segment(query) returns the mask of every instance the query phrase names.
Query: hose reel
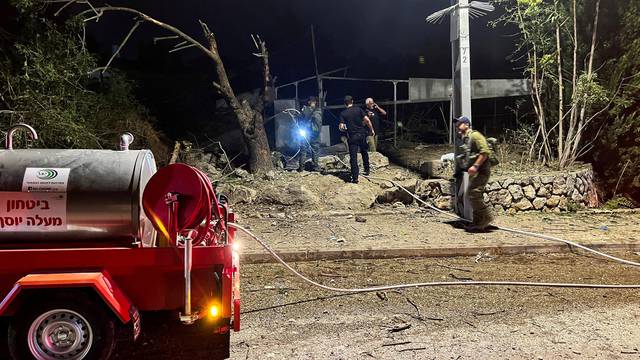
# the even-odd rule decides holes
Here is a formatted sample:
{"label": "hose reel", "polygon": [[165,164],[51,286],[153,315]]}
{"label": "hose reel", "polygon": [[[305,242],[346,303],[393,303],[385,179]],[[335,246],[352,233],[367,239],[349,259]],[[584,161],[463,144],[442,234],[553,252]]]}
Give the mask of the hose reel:
{"label": "hose reel", "polygon": [[193,240],[194,245],[210,246],[220,241],[226,232],[226,223],[223,211],[227,212],[225,206],[220,204],[210,181],[204,173],[194,167],[184,164],[172,164],[158,170],[147,184],[143,194],[142,205],[145,213],[159,233],[173,246],[180,246],[180,237],[187,237]]}

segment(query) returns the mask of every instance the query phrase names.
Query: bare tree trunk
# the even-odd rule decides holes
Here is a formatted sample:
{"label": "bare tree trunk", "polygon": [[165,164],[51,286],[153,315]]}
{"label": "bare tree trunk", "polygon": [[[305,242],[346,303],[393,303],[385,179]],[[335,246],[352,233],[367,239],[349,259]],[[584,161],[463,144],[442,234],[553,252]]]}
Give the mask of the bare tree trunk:
{"label": "bare tree trunk", "polygon": [[577,124],[578,113],[577,112],[578,105],[577,92],[577,57],[578,49],[577,26],[577,17],[576,0],[573,0],[572,4],[573,30],[573,40],[574,44],[573,49],[573,62],[572,85],[572,107],[570,111],[570,116],[569,127],[565,137],[563,153],[559,159],[559,164],[561,168],[567,166],[572,146],[571,145],[574,138]]}
{"label": "bare tree trunk", "polygon": [[[590,105],[585,99],[582,103],[582,107],[580,110],[578,128],[571,151],[569,162],[571,163],[575,161],[577,155],[582,134],[586,127],[585,118],[586,110]],[[600,4],[600,0],[597,0],[594,18],[592,33],[591,45],[589,57],[589,62],[587,72],[587,77],[588,81],[592,81],[593,71],[593,62],[597,37],[597,33],[599,17]]]}
{"label": "bare tree trunk", "polygon": [[558,112],[558,130],[559,134],[558,139],[558,147],[557,151],[558,155],[558,158],[561,158],[563,151],[564,123],[564,100],[563,95],[564,89],[562,68],[562,64],[561,41],[560,25],[559,22],[556,26],[556,38],[557,56],[558,78],[558,93],[559,97]]}
{"label": "bare tree trunk", "polygon": [[125,7],[105,6],[84,11],[78,14],[81,18],[88,14],[95,15],[90,18],[85,18],[84,21],[97,20],[106,12],[122,12],[136,15],[138,21],[145,21],[169,31],[173,33],[190,45],[180,47],[179,49],[194,47],[201,51],[212,60],[217,74],[218,82],[212,84],[223,97],[235,115],[244,136],[245,141],[249,149],[249,165],[252,172],[269,170],[273,166],[271,160],[267,137],[264,127],[262,114],[254,110],[247,101],[239,101],[231,86],[222,60],[219,53],[215,35],[211,32],[206,24],[200,21],[201,26],[208,41],[209,49],[202,44],[177,28],[157,20],[135,9]]}
{"label": "bare tree trunk", "polygon": [[270,170],[273,166],[271,160],[268,142],[261,112],[253,109],[247,100],[240,102],[234,93],[227,76],[226,70],[219,54],[217,43],[215,36],[209,29],[207,25],[202,22],[200,23],[209,42],[209,50],[213,54],[216,71],[219,83],[218,89],[236,115],[239,124],[249,151],[249,167],[251,172],[260,172]]}

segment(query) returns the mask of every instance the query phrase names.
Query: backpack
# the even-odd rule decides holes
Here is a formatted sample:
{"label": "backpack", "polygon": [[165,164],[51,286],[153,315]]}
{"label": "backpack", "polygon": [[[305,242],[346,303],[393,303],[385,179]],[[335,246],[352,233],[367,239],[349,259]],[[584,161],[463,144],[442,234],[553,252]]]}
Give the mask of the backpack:
{"label": "backpack", "polygon": [[489,157],[488,156],[488,160],[491,166],[495,166],[499,164],[499,161],[496,154],[498,149],[498,141],[496,138],[490,137],[486,138],[488,146],[491,151],[491,153]]}

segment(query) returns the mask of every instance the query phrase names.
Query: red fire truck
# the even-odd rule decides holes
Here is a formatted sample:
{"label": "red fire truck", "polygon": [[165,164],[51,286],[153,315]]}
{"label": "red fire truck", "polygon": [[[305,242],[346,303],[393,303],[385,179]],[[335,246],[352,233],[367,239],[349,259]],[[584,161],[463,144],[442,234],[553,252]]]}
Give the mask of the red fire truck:
{"label": "red fire truck", "polygon": [[36,133],[29,125],[19,124],[8,130],[5,150],[0,150],[0,327],[7,330],[0,347],[15,359],[107,359],[112,353],[118,336],[126,335],[136,340],[144,326],[145,312],[168,312],[177,323],[198,324],[198,329],[225,339],[227,356],[230,330],[239,331],[240,298],[239,289],[239,259],[234,247],[234,231],[227,225],[235,219],[223,196],[216,195],[207,177],[198,170],[184,164],[174,164],[157,170],[153,154],[147,150],[129,150],[133,135],[122,134],[119,150],[83,150],[13,149],[13,135],[18,130],[25,130],[35,139]]}

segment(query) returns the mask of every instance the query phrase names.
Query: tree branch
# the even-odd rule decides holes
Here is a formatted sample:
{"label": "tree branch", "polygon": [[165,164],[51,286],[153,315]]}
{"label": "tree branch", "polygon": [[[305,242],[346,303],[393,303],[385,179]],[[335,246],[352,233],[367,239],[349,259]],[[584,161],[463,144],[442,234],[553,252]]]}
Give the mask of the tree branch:
{"label": "tree branch", "polygon": [[138,20],[132,27],[128,33],[109,60],[105,66],[103,70],[102,68],[101,74],[105,74],[104,73],[109,67],[111,63],[119,53],[122,48],[127,42],[130,37],[142,22],[141,20]]}

